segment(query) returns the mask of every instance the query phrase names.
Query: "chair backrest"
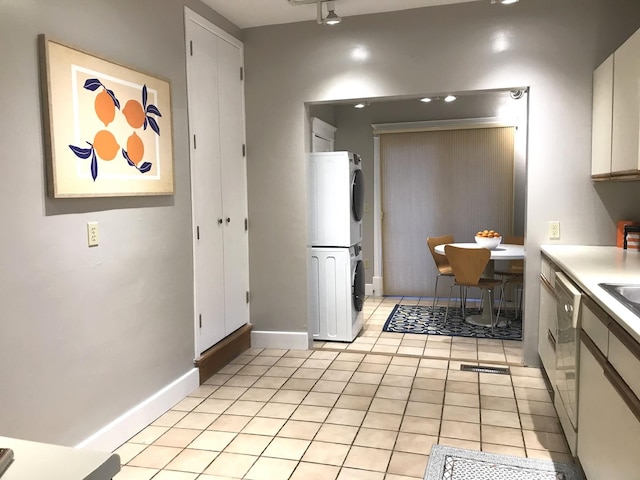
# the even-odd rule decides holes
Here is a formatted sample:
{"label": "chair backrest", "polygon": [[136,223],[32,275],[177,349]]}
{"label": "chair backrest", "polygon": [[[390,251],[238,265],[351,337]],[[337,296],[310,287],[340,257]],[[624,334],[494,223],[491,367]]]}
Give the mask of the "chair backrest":
{"label": "chair backrest", "polygon": [[[524,245],[524,237],[520,236],[505,236],[502,243],[508,244],[519,245]],[[524,268],[524,260],[520,259],[515,260],[509,260],[509,269],[516,271],[522,271]]]}
{"label": "chair backrest", "polygon": [[427,242],[428,246],[437,268],[442,273],[443,268],[449,267],[449,263],[445,255],[442,255],[435,252],[435,248],[437,245],[454,243],[454,235],[444,235],[446,236],[432,237],[428,237]]}
{"label": "chair backrest", "polygon": [[490,259],[491,252],[485,248],[463,248],[450,245],[446,245],[445,250],[446,256],[453,271],[456,283],[466,286],[477,286],[482,273]]}

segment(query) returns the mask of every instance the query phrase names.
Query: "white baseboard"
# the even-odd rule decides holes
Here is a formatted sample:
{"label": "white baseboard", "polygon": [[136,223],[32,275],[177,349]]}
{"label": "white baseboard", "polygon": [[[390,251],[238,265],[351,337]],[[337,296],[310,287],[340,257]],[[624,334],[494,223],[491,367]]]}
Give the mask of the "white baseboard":
{"label": "white baseboard", "polygon": [[372,287],[372,291],[371,295],[379,296],[383,296],[384,295],[383,288],[383,277],[379,276],[374,276],[373,279]]}
{"label": "white baseboard", "polygon": [[106,451],[113,451],[193,391],[199,387],[199,370],[195,368],[189,371],[114,420],[94,434],[78,444],[75,448],[85,448]]}
{"label": "white baseboard", "polygon": [[365,284],[365,295],[370,296],[372,296],[374,293],[373,284]]}
{"label": "white baseboard", "polygon": [[271,348],[282,349],[305,350],[313,347],[312,339],[307,332],[293,332],[271,331],[257,331],[253,330],[251,333],[251,344],[252,348]]}

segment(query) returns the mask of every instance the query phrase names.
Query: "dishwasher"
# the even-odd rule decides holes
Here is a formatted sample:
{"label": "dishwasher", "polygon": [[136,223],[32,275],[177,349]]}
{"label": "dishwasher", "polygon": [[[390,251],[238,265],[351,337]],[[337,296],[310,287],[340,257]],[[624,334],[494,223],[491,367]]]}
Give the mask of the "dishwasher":
{"label": "dishwasher", "polygon": [[568,444],[573,455],[577,455],[578,407],[578,382],[580,314],[580,309],[582,292],[578,288],[567,276],[560,272],[555,273],[555,292],[557,315],[556,355],[555,392],[554,404]]}

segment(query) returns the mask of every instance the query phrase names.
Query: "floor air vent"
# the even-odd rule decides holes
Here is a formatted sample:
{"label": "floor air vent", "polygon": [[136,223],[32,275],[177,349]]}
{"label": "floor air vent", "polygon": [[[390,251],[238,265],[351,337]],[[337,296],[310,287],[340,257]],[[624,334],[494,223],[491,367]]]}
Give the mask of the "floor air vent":
{"label": "floor air vent", "polygon": [[510,371],[509,368],[503,367],[478,366],[475,365],[461,364],[460,369],[462,371],[468,371],[480,373],[484,373],[506,375],[510,375]]}

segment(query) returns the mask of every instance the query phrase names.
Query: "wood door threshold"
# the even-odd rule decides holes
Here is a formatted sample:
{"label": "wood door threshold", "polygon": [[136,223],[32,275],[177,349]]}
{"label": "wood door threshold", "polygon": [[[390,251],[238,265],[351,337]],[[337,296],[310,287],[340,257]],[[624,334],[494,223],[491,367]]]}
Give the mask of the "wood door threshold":
{"label": "wood door threshold", "polygon": [[237,356],[251,347],[251,333],[252,327],[250,324],[246,324],[235,331],[225,338],[202,353],[201,356],[194,361],[195,366],[199,369],[199,383],[202,384]]}

